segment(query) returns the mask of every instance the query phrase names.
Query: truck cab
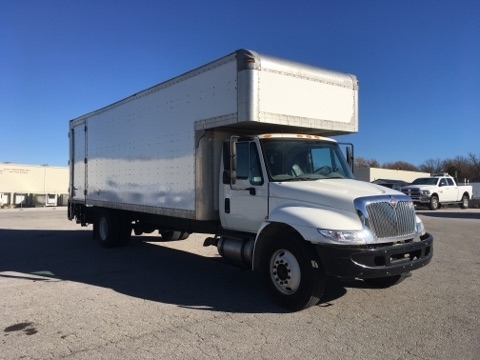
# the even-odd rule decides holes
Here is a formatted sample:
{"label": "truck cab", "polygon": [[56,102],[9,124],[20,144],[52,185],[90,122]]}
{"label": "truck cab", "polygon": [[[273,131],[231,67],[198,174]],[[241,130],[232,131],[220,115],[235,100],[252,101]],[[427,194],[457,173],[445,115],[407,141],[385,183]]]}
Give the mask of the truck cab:
{"label": "truck cab", "polygon": [[318,300],[323,292],[324,279],[326,275],[344,278],[360,278],[375,285],[390,286],[404,278],[410,271],[426,265],[431,259],[433,238],[426,233],[409,197],[397,191],[376,185],[355,180],[350,167],[336,140],[319,136],[294,134],[264,134],[257,136],[233,136],[224,143],[219,200],[219,210],[222,227],[227,230],[236,232],[235,236],[222,235],[215,242],[221,255],[245,262],[255,270],[263,273],[280,303],[289,308],[302,308]]}
{"label": "truck cab", "polygon": [[306,182],[323,179],[353,179],[353,175],[349,166],[343,156],[338,145],[334,140],[317,136],[303,135],[267,134],[255,137],[238,137],[233,139],[233,146],[225,147],[224,166],[222,173],[223,191],[221,196],[222,204],[220,204],[222,223],[225,228],[256,233],[264,220],[270,218],[270,213],[274,205],[269,201],[277,189],[280,195],[285,189],[303,188]]}

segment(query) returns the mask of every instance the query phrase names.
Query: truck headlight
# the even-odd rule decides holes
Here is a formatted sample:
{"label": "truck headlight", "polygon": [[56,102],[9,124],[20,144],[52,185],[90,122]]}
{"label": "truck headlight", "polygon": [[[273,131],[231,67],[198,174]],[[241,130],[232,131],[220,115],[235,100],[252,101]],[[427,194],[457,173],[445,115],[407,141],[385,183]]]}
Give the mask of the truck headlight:
{"label": "truck headlight", "polygon": [[372,233],[367,229],[365,228],[361,230],[337,230],[321,229],[317,229],[318,233],[324,237],[332,241],[343,244],[365,244],[375,242]]}
{"label": "truck headlight", "polygon": [[430,191],[428,190],[423,190],[420,192],[424,195],[430,195]]}
{"label": "truck headlight", "polygon": [[426,233],[424,225],[420,218],[417,215],[416,218],[416,232],[417,236],[421,236],[425,234]]}

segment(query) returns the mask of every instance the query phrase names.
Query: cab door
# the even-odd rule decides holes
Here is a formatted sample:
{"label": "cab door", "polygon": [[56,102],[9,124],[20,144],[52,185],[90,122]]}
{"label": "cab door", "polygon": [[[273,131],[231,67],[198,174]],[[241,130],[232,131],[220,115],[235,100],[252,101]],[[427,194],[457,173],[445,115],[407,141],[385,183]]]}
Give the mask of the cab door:
{"label": "cab door", "polygon": [[[238,141],[233,143],[236,160],[236,175],[234,180],[228,176],[223,176],[223,196],[220,196],[220,215],[223,227],[227,229],[256,233],[260,227],[261,223],[265,220],[268,214],[268,183],[265,176],[265,172],[256,141]],[[228,173],[230,166],[228,156],[224,156],[224,172]]]}
{"label": "cab door", "polygon": [[442,178],[440,182],[440,186],[442,186],[443,196],[443,201],[452,202],[459,200],[458,197],[458,188],[455,184],[452,179],[448,178]]}

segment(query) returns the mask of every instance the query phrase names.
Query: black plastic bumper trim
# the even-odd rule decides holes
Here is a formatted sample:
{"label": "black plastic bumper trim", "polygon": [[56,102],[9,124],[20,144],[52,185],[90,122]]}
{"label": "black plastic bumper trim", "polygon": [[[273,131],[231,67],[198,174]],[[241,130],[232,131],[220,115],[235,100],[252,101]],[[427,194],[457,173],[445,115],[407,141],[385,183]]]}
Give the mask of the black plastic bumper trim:
{"label": "black plastic bumper trim", "polygon": [[389,276],[403,274],[417,269],[426,265],[431,261],[433,254],[433,236],[428,233],[421,237],[420,241],[390,245],[364,246],[359,246],[323,245],[317,244],[315,248],[323,264],[328,275],[346,278],[372,278]]}

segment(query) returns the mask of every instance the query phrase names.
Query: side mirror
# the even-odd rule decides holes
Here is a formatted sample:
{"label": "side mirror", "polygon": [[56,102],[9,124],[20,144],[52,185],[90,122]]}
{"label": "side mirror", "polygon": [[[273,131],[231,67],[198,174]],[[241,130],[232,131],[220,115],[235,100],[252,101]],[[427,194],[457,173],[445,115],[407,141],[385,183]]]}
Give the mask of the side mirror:
{"label": "side mirror", "polygon": [[352,171],[352,174],[354,171],[354,159],[353,150],[353,146],[352,144],[348,144],[346,148],[346,156],[347,162],[349,165]]}
{"label": "side mirror", "polygon": [[230,182],[233,186],[236,182],[237,174],[236,176],[237,165],[236,144],[239,137],[237,136],[231,136],[230,139],[230,162],[229,160],[230,166]]}
{"label": "side mirror", "polygon": [[231,136],[229,140],[225,140],[223,144],[223,164],[224,170],[222,178],[224,184],[228,184],[233,185],[236,183],[237,156],[236,155],[236,143],[239,136]]}

